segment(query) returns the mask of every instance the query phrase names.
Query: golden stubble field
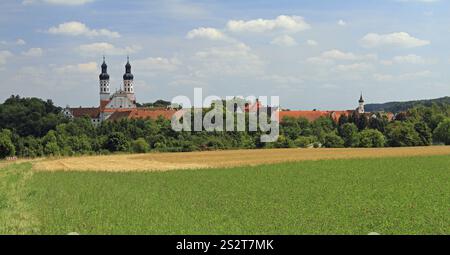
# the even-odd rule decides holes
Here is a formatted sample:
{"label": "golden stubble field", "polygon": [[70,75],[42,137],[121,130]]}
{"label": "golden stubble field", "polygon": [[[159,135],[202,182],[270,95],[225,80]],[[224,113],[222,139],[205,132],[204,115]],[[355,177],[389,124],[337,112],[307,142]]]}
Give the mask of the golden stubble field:
{"label": "golden stubble field", "polygon": [[130,171],[164,171],[182,169],[214,168],[252,165],[250,166],[265,164],[311,160],[336,159],[367,158],[392,157],[426,156],[435,155],[450,155],[450,146],[433,146],[429,147],[387,148],[370,148],[366,149],[360,148],[330,149],[274,149],[252,150],[211,151],[203,152],[169,153],[129,154],[122,154],[102,156],[88,156],[40,159],[33,162],[33,169],[37,171],[109,171],[113,172]]}

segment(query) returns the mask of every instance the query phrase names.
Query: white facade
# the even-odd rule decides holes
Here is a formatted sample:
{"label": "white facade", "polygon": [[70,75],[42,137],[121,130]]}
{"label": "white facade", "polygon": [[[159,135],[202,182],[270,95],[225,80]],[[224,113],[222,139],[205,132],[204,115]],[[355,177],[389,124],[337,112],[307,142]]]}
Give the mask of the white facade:
{"label": "white facade", "polygon": [[100,80],[100,100],[105,101],[110,99],[110,91],[109,80]]}
{"label": "white facade", "polygon": [[126,91],[118,91],[112,95],[109,102],[106,106],[105,108],[108,109],[127,109],[136,108],[136,105],[134,99],[134,94],[130,94],[125,92]]}
{"label": "white facade", "polygon": [[133,80],[125,80],[123,81],[124,91],[127,93],[133,93],[134,95]]}
{"label": "white facade", "polygon": [[365,113],[364,105],[364,101],[362,93],[361,94],[359,101],[359,105],[357,109],[358,113],[362,114]]}

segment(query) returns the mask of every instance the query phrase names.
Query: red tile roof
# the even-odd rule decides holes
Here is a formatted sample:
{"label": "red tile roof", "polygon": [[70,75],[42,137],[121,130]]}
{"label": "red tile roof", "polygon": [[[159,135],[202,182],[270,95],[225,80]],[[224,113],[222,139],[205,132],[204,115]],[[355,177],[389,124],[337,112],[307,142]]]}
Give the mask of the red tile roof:
{"label": "red tile roof", "polygon": [[279,120],[282,121],[284,117],[300,118],[304,118],[311,122],[316,120],[320,118],[321,117],[330,117],[335,121],[337,122],[342,115],[350,115],[352,111],[280,111],[279,113],[278,111]]}
{"label": "red tile roof", "polygon": [[129,116],[131,113],[131,111],[117,111],[113,113],[108,119],[108,120],[112,121],[121,120],[119,119],[129,118]]}
{"label": "red tile roof", "polygon": [[158,110],[148,109],[122,109],[118,110],[114,110],[114,113],[107,119],[112,121],[119,120],[124,118],[131,119],[146,119],[148,118],[152,119],[156,119],[161,116],[162,117],[166,119],[171,119],[173,115],[178,111],[176,110],[164,110],[156,109]]}
{"label": "red tile roof", "polygon": [[111,101],[109,100],[101,100],[100,103],[100,108],[103,109],[107,106],[106,105]]}
{"label": "red tile roof", "polygon": [[277,114],[279,114],[279,120],[281,121],[286,117],[300,118],[304,118],[310,121],[314,121],[319,118],[322,117],[330,116],[330,113],[325,111],[281,111]]}
{"label": "red tile roof", "polygon": [[161,116],[167,119],[171,119],[173,115],[174,114],[178,111],[176,110],[154,110],[140,109],[136,109],[132,111],[129,117],[129,118],[133,119],[142,118],[150,118],[155,119]]}
{"label": "red tile roof", "polygon": [[87,116],[91,118],[99,118],[100,111],[99,108],[83,108],[79,107],[81,108],[70,108],[70,110],[73,116],[76,118]]}

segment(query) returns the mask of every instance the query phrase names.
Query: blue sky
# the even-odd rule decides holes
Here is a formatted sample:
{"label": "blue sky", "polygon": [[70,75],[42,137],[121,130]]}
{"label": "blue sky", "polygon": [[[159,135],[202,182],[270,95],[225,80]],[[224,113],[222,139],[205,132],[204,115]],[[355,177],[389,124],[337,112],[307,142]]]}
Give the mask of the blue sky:
{"label": "blue sky", "polygon": [[98,106],[98,77],[102,54],[106,55],[113,90],[120,87],[127,53],[129,54],[135,79],[136,95],[139,102],[149,102],[160,98],[169,100],[178,95],[192,96],[194,87],[204,88],[204,95],[231,96],[237,95],[280,96],[281,107],[293,109],[348,109],[356,107],[359,93],[363,92],[368,103],[441,97],[450,95],[450,16],[450,3],[445,0],[376,0],[369,1],[341,0],[267,1],[260,0],[238,1],[196,1],[180,0],[126,1],[104,0],[28,0],[20,1],[2,0],[0,6],[0,74],[3,79],[0,88],[0,101],[14,94],[52,99],[60,106]]}

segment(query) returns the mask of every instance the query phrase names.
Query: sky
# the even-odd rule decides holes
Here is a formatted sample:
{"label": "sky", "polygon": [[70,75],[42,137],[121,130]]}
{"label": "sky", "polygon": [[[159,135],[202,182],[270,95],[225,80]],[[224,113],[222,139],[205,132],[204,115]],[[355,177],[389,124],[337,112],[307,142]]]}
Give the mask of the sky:
{"label": "sky", "polygon": [[102,56],[106,56],[112,91],[120,88],[128,54],[135,79],[135,91],[138,102],[152,102],[158,99],[170,100],[176,96],[183,95],[193,98],[194,88],[203,88],[203,96],[279,96],[281,108],[305,110],[339,110],[356,108],[361,91],[367,103],[435,98],[450,95],[450,3],[446,0],[323,0],[274,1],[254,0],[201,1],[179,0],[125,1],[107,0],[1,0],[0,8],[0,102],[13,95],[51,99],[59,106],[99,106],[99,75]]}

